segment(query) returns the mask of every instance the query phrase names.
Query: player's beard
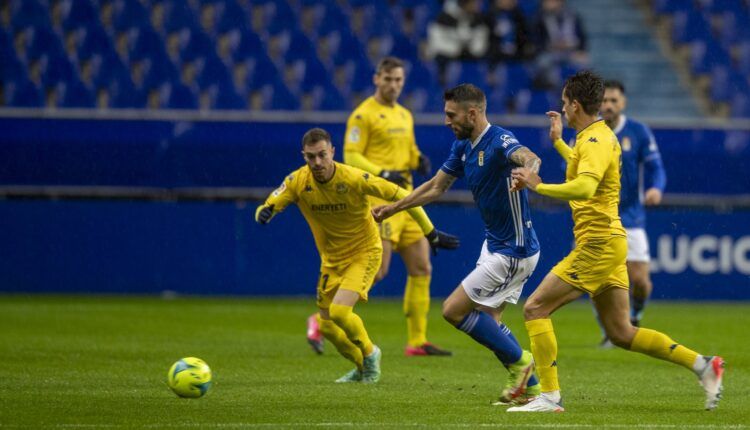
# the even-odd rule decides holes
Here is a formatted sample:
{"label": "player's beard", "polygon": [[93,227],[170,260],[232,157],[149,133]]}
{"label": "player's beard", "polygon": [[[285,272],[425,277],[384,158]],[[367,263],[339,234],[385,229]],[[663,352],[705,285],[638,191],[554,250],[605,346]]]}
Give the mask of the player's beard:
{"label": "player's beard", "polygon": [[462,140],[470,138],[474,130],[474,126],[467,124],[468,125],[456,124],[452,129],[455,135],[458,140]]}

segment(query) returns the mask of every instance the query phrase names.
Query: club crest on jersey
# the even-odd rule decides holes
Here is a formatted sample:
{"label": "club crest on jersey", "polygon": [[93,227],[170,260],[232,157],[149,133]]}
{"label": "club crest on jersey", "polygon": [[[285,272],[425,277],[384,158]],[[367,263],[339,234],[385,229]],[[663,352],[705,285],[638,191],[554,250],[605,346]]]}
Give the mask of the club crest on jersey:
{"label": "club crest on jersey", "polygon": [[340,194],[344,194],[348,192],[348,186],[344,183],[337,183],[335,187],[337,193]]}
{"label": "club crest on jersey", "polygon": [[354,143],[358,143],[360,139],[360,136],[361,132],[359,127],[357,126],[353,126],[350,131],[349,134],[349,141],[353,142]]}
{"label": "club crest on jersey", "polygon": [[631,147],[631,142],[629,138],[628,137],[624,137],[621,144],[623,152],[624,151],[630,151],[632,146]]}
{"label": "club crest on jersey", "polygon": [[479,151],[478,156],[478,164],[479,166],[483,166],[484,164],[484,151]]}
{"label": "club crest on jersey", "polygon": [[308,184],[308,185],[305,186],[304,191],[307,192],[311,192],[313,191],[312,186]]}

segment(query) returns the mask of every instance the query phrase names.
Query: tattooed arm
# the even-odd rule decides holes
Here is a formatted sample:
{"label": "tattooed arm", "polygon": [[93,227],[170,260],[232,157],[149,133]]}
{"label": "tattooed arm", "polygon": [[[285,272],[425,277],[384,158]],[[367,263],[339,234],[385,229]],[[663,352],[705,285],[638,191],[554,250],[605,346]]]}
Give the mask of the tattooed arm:
{"label": "tattooed arm", "polygon": [[510,160],[517,165],[521,167],[525,167],[535,173],[538,173],[541,163],[540,158],[526,147],[522,147],[511,153]]}
{"label": "tattooed arm", "polygon": [[[540,158],[526,147],[522,147],[511,153],[510,160],[517,165],[523,167],[536,174],[538,174],[541,164]],[[524,184],[520,183],[515,179],[513,179],[513,185],[511,191],[518,191],[524,188]]]}

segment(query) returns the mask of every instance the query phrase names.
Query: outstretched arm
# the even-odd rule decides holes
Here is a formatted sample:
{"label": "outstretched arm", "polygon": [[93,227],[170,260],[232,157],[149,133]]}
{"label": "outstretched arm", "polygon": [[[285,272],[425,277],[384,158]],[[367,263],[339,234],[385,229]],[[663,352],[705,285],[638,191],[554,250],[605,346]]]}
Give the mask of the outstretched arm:
{"label": "outstretched arm", "polygon": [[599,182],[595,177],[585,174],[580,175],[571,181],[560,184],[543,184],[538,174],[532,172],[525,168],[518,168],[513,170],[512,175],[513,179],[542,195],[568,201],[573,200],[586,200],[592,197],[595,193],[598,186]]}
{"label": "outstretched arm", "polygon": [[389,205],[374,207],[372,212],[375,219],[379,222],[401,211],[431,203],[447,191],[457,178],[439,169],[437,173],[433,178],[419,186],[409,194],[404,190],[400,190],[396,196],[399,200]]}

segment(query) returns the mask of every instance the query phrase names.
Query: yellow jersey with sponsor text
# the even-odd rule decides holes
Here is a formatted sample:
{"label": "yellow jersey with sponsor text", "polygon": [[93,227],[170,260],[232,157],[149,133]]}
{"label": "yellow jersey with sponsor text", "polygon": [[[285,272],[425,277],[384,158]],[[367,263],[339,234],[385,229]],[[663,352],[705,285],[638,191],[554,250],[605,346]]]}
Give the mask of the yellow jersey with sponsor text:
{"label": "yellow jersey with sponsor text", "polygon": [[569,202],[572,212],[574,224],[574,234],[577,244],[585,242],[587,238],[606,237],[613,235],[626,236],[618,211],[621,184],[620,182],[621,148],[616,136],[603,120],[598,120],[581,131],[577,135],[571,158],[568,162],[566,172],[566,181],[571,181],[580,175],[588,175],[594,177],[599,183],[596,192],[589,200],[574,200]]}
{"label": "yellow jersey with sponsor text", "polygon": [[335,162],[335,171],[333,177],[326,183],[317,182],[307,164],[288,175],[280,186],[266,200],[265,205],[274,205],[274,211],[279,212],[292,203],[296,203],[311,228],[323,265],[340,263],[359,253],[375,248],[382,248],[378,227],[370,212],[371,207],[367,197],[371,195],[389,201],[394,200],[399,190],[398,186],[372,174],[350,166]]}

